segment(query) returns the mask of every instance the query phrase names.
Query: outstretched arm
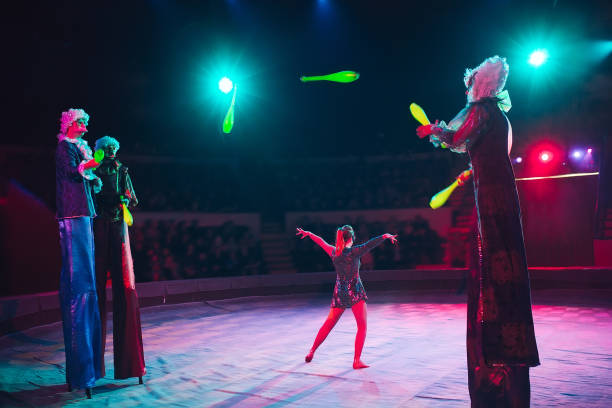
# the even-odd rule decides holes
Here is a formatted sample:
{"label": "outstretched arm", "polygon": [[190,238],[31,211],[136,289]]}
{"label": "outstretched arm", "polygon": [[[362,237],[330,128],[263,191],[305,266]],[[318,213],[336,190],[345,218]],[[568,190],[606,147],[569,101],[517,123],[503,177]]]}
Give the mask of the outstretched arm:
{"label": "outstretched arm", "polygon": [[488,122],[488,113],[482,105],[476,104],[478,105],[473,106],[462,125],[458,128],[456,132],[449,131],[438,127],[433,129],[435,135],[439,132],[439,135],[451,148],[457,146],[471,144],[482,133],[483,127],[485,127]]}
{"label": "outstretched arm", "polygon": [[354,246],[353,250],[358,256],[362,256],[382,243],[386,239],[390,239],[393,244],[397,244],[397,235],[394,235],[386,233],[382,235],[371,239],[365,243],[360,245]]}
{"label": "outstretched arm", "polygon": [[309,231],[305,231],[301,228],[297,228],[296,236],[297,234],[302,239],[308,237],[312,240],[318,245],[331,257],[334,247],[326,242],[324,239]]}
{"label": "outstretched arm", "polygon": [[485,107],[480,104],[474,104],[465,111],[465,109],[457,115],[457,118],[453,119],[452,123],[457,120],[462,120],[461,125],[455,130],[445,126],[440,126],[437,121],[433,124],[421,126],[417,129],[417,133],[421,138],[429,135],[432,143],[437,146],[442,143],[453,151],[460,153],[465,153],[468,145],[472,144],[481,134],[487,131],[489,114]]}

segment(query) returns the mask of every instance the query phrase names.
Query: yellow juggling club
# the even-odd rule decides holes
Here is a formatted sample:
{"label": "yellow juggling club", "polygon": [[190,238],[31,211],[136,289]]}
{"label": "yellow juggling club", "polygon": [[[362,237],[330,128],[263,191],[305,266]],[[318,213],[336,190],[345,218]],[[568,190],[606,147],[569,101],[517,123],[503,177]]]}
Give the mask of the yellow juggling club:
{"label": "yellow juggling club", "polygon": [[127,207],[123,202],[121,205],[123,213],[123,216],[124,220],[128,226],[132,226],[133,224],[133,217]]}
{"label": "yellow juggling club", "polygon": [[424,111],[419,105],[415,103],[411,103],[410,106],[410,111],[413,116],[417,121],[423,125],[427,125],[431,123],[430,122],[426,115]]}
{"label": "yellow juggling club", "polygon": [[456,179],[452,184],[432,197],[429,204],[432,209],[436,209],[444,205],[452,193],[458,186],[458,182]]}
{"label": "yellow juggling club", "polygon": [[429,205],[433,209],[439,208],[444,205],[450,196],[457,187],[464,184],[469,178],[472,174],[473,170],[469,169],[461,173],[451,185],[439,192],[431,198]]}
{"label": "yellow juggling club", "polygon": [[[426,113],[424,111],[419,105],[415,103],[411,103],[409,108],[410,108],[411,113],[416,120],[424,126],[427,125],[431,124],[431,123],[427,117]],[[448,147],[445,143],[441,143],[441,147],[443,148],[447,148]]]}

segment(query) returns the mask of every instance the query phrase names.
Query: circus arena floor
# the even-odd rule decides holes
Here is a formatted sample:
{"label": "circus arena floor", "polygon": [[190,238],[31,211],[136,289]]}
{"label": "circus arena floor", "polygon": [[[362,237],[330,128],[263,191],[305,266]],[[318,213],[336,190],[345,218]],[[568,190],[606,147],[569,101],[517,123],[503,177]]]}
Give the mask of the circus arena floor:
{"label": "circus arena floor", "polygon": [[[61,323],[54,323],[10,334],[0,338],[0,402],[1,406],[113,406],[148,407],[152,406],[219,407],[469,407],[465,350],[465,296],[445,291],[369,291],[368,334],[362,358],[371,368],[352,370],[353,346],[356,325],[351,312],[347,311],[309,365],[304,362],[304,357],[329,309],[329,295],[307,294],[240,298],[236,299],[157,306],[142,308],[142,324],[147,372],[144,385],[138,385],[138,379],[113,380],[112,333],[109,327],[107,342],[111,346],[106,355],[107,377],[97,382],[92,400],[86,400],[83,391],[66,392]],[[532,407],[612,407],[612,292],[592,290],[587,292],[552,290],[534,292],[534,319],[542,365],[531,370]]]}

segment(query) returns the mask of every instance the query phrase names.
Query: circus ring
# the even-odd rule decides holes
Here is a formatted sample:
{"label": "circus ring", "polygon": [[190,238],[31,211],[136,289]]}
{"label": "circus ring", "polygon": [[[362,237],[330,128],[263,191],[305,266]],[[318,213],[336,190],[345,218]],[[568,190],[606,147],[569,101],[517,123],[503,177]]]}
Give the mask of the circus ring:
{"label": "circus ring", "polygon": [[[328,311],[334,273],[252,276],[143,283],[138,285],[147,371],[144,385],[138,385],[138,380],[113,380],[112,345],[106,351],[107,376],[95,384],[93,400],[85,400],[84,392],[67,392],[64,380],[64,355],[57,292],[0,299],[3,335],[0,339],[0,401],[3,406],[63,406],[77,401],[85,405],[256,407],[279,406],[469,407],[465,351],[465,294],[457,293],[466,271],[462,269],[372,271],[361,274],[368,292],[368,333],[362,359],[372,367],[362,370],[351,369],[355,324],[350,311],[345,314],[309,365],[303,359]],[[531,370],[532,406],[608,407],[612,402],[612,297],[612,270],[608,268],[531,268],[535,325],[542,365]]]}

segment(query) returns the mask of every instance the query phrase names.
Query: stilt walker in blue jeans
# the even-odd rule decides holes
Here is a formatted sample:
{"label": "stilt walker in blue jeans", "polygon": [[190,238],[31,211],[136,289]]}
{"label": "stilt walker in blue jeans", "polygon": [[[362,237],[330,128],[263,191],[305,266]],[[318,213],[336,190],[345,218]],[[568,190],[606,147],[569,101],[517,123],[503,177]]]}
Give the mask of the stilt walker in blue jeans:
{"label": "stilt walker in blue jeans", "polygon": [[66,362],[66,380],[69,392],[73,389],[85,389],[88,398],[91,398],[91,390],[97,379],[101,378],[100,356],[101,329],[95,281],[93,228],[93,219],[96,215],[92,198],[93,190],[101,187],[101,182],[92,172],[102,159],[103,153],[98,153],[93,158],[91,149],[82,137],[87,131],[89,115],[81,109],[70,109],[62,113],[61,126],[56,154],[56,201],[62,259],[59,293],[62,315]]}

